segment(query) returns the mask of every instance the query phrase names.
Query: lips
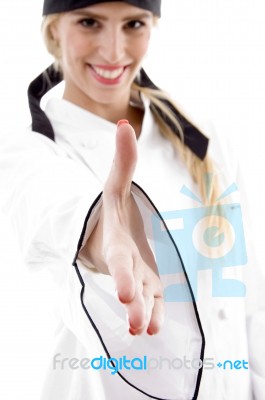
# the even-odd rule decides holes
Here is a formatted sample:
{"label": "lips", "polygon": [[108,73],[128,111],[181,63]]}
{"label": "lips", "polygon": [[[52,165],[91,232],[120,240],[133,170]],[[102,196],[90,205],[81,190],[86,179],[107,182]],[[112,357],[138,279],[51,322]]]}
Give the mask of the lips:
{"label": "lips", "polygon": [[95,65],[91,65],[92,64],[89,65],[92,70],[93,74],[97,80],[98,80],[103,83],[118,83],[120,80],[126,68],[127,67],[121,66],[111,66]]}
{"label": "lips", "polygon": [[107,79],[115,79],[119,77],[123,72],[124,71],[124,67],[121,67],[113,69],[105,68],[101,68],[96,66],[92,66],[93,70],[100,76]]}

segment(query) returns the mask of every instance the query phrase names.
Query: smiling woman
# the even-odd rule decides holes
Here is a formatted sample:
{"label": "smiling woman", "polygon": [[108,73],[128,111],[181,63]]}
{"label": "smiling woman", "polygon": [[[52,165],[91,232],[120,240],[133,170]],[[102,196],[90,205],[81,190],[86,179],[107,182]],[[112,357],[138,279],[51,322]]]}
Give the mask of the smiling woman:
{"label": "smiling woman", "polygon": [[[149,398],[160,400],[235,400],[263,400],[264,375],[257,347],[257,331],[263,337],[262,302],[255,297],[262,292],[263,280],[253,265],[251,269],[240,266],[244,261],[244,235],[226,237],[218,224],[223,219],[233,234],[238,231],[240,209],[234,183],[237,175],[237,167],[230,149],[212,133],[212,147],[206,135],[182,113],[168,95],[152,82],[143,68],[154,26],[160,15],[161,0],[97,1],[93,0],[63,1],[44,0],[42,29],[47,47],[55,62],[29,84],[28,93],[32,122],[30,130],[1,138],[0,169],[1,206],[15,226],[24,261],[31,270],[42,268],[50,272],[57,294],[55,304],[58,321],[56,341],[41,396],[41,400],[125,400],[143,400]],[[76,366],[82,360],[104,360],[105,366],[117,362],[117,373],[111,374],[108,368],[89,369]],[[218,368],[225,360],[249,362],[250,368],[223,374]],[[63,80],[64,84],[62,98],[50,98],[44,110],[39,106],[43,96]],[[143,368],[129,368],[129,360],[144,361]],[[225,253],[223,242],[231,245],[231,253]],[[229,204],[225,204],[223,192],[230,195]],[[166,75],[170,65],[165,61]],[[249,291],[245,298],[245,285]]]}
{"label": "smiling woman", "polygon": [[58,15],[56,19],[51,22],[46,20],[44,24],[44,35],[56,43],[59,49],[53,49],[53,55],[60,54],[58,62],[64,77],[65,85],[64,98],[79,106],[84,108],[112,122],[116,122],[122,116],[132,122],[133,126],[139,126],[139,120],[142,116],[139,110],[139,117],[129,102],[132,83],[141,66],[148,47],[153,22],[152,13],[147,11],[143,13],[139,8],[116,2],[102,6],[101,4],[87,7],[83,9]]}

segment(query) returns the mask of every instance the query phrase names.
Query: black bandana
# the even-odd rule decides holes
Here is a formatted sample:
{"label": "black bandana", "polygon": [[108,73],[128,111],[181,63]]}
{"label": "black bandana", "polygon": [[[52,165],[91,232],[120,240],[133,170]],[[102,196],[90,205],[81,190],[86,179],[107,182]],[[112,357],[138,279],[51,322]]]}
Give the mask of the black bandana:
{"label": "black bandana", "polygon": [[[95,4],[109,2],[113,2],[113,0],[44,0],[43,11],[43,15],[45,15],[70,11],[77,9],[83,8]],[[161,16],[161,0],[127,0],[123,1],[134,6],[147,10],[151,11],[154,15]],[[122,1],[124,0],[117,0]]]}
{"label": "black bandana", "polygon": [[[32,118],[32,130],[40,133],[53,140],[55,140],[54,132],[51,124],[45,113],[40,106],[40,102],[42,98],[48,91],[61,82],[63,78],[61,73],[55,70],[53,65],[51,65],[33,81],[29,84],[28,93],[29,106]],[[196,127],[187,119],[183,115],[169,100],[161,99],[166,106],[173,112],[181,125],[184,135],[184,144],[198,157],[202,160],[205,158],[207,151],[209,139]],[[155,85],[153,83],[142,68],[139,75],[136,79],[136,83],[142,87],[147,87],[159,91],[159,88]],[[179,131],[173,123],[155,104],[151,103],[150,108],[157,112],[177,136],[180,137]]]}

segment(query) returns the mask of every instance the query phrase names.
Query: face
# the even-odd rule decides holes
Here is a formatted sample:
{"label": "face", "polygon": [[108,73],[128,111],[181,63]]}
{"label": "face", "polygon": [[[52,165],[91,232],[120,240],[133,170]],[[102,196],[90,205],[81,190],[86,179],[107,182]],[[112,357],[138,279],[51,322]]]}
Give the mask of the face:
{"label": "face", "polygon": [[111,2],[91,6],[62,14],[57,21],[51,28],[52,34],[60,47],[60,63],[64,74],[65,86],[65,98],[87,109],[92,103],[107,104],[115,103],[121,106],[129,101],[131,84],[140,68],[143,59],[147,52],[153,21],[153,16],[151,12],[120,2]]}

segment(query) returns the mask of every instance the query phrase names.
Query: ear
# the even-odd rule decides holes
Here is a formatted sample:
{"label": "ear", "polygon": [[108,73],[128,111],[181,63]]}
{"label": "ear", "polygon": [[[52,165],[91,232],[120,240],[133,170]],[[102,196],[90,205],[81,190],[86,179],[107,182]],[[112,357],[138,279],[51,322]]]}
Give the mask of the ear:
{"label": "ear", "polygon": [[54,56],[57,61],[61,56],[60,41],[60,26],[59,22],[60,20],[57,15],[56,16],[52,16],[51,18],[47,17],[46,23],[43,28],[43,32],[46,45],[48,52]]}
{"label": "ear", "polygon": [[51,23],[49,28],[50,32],[50,36],[54,41],[58,43],[59,41],[59,26],[58,28],[59,23],[59,19],[54,20],[52,23]]}

